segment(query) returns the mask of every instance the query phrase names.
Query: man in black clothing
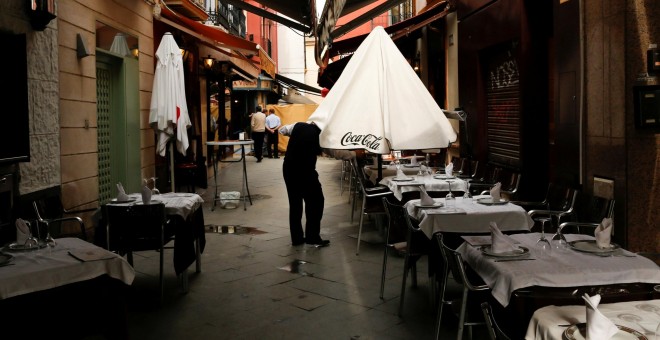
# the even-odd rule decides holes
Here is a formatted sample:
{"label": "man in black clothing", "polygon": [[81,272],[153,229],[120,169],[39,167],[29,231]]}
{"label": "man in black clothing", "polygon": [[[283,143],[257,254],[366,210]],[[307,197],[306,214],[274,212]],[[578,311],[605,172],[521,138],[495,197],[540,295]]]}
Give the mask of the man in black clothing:
{"label": "man in black clothing", "polygon": [[[316,168],[317,156],[321,154],[319,139],[320,130],[315,124],[299,122],[294,124],[285,126],[280,129],[280,133],[290,136],[283,164],[283,174],[287,190],[290,208],[289,219],[292,245],[296,246],[304,243],[319,246],[327,246],[330,241],[321,239],[320,234],[320,227],[324,206],[324,197]],[[304,232],[302,227],[303,203],[305,212],[306,224]]]}

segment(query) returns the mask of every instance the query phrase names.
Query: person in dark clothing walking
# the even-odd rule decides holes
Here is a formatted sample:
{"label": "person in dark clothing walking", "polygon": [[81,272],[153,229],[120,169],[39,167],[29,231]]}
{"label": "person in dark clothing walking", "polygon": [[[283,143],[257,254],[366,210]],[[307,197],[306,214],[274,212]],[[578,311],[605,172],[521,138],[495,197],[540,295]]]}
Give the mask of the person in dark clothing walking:
{"label": "person in dark clothing walking", "polygon": [[[298,122],[281,128],[280,133],[290,137],[284,159],[283,166],[283,175],[286,186],[290,208],[289,213],[289,220],[292,245],[296,246],[305,243],[310,245],[323,246],[329,245],[330,241],[321,239],[320,234],[320,227],[324,206],[324,198],[321,184],[316,169],[317,156],[322,152],[319,142],[320,128],[313,123]],[[306,221],[304,232],[302,226],[303,202]]]}

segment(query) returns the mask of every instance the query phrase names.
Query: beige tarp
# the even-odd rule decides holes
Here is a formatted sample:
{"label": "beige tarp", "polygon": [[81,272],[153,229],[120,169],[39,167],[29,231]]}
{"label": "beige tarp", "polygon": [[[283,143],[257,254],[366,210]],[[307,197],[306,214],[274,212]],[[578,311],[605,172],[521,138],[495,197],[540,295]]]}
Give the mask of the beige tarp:
{"label": "beige tarp", "polygon": [[[315,111],[318,105],[314,104],[291,104],[287,105],[267,105],[268,110],[272,108],[275,110],[275,114],[280,117],[283,126],[297,122],[303,122],[307,121],[309,116]],[[282,152],[286,151],[288,143],[289,137],[281,135],[279,135],[278,144],[278,149]]]}

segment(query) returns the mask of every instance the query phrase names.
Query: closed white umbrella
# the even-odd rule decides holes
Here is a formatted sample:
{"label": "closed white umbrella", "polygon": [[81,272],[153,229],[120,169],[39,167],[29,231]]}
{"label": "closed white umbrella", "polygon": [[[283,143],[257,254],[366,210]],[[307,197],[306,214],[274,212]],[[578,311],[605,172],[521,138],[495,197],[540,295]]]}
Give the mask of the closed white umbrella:
{"label": "closed white umbrella", "polygon": [[[158,134],[157,151],[161,156],[165,156],[168,143],[175,136],[176,148],[184,156],[189,145],[187,130],[191,125],[186,102],[183,63],[179,47],[170,32],[163,34],[161,42],[156,52],[157,63],[154,78],[149,120],[150,125]],[[171,188],[174,193],[174,186],[173,147],[170,143],[170,158]]]}
{"label": "closed white umbrella", "polygon": [[322,147],[334,149],[364,149],[377,154],[388,154],[392,150],[405,150],[445,148],[458,137],[445,115],[414,71],[383,28],[379,26],[373,30],[354,53],[338,80],[309,119],[314,122],[321,128],[320,143]]}

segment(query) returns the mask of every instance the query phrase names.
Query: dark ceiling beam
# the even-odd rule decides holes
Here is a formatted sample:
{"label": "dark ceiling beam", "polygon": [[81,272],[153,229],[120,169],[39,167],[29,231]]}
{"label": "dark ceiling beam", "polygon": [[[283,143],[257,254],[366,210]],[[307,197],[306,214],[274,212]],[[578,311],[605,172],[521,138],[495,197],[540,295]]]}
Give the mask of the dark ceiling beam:
{"label": "dark ceiling beam", "polygon": [[290,20],[286,18],[257,7],[243,1],[239,0],[223,0],[224,3],[230,4],[237,7],[255,14],[262,17],[267,18],[280,23],[291,28],[298,30],[304,33],[309,33],[312,31],[312,27]]}
{"label": "dark ceiling beam", "polygon": [[374,17],[380,14],[385,12],[395,6],[405,1],[406,0],[389,0],[377,6],[338,28],[332,30],[331,35],[332,40],[340,37],[370,20]]}

